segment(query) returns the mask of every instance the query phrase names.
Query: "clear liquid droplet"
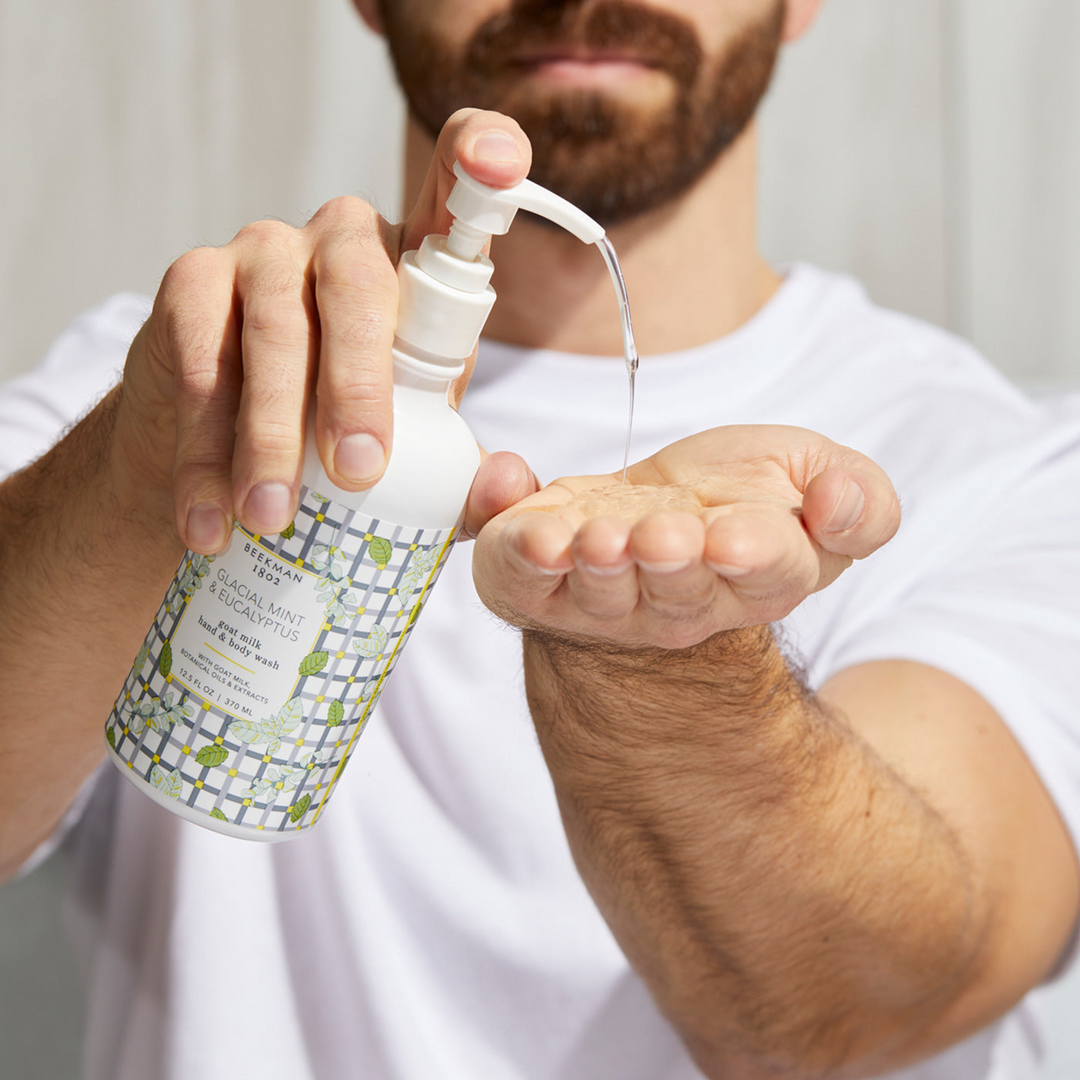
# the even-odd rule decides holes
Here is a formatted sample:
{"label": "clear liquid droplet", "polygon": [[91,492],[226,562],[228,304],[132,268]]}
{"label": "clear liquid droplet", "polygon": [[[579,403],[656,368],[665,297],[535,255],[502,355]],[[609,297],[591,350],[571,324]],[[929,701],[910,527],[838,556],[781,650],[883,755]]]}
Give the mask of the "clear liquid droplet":
{"label": "clear liquid droplet", "polygon": [[629,409],[622,475],[622,482],[626,483],[633,423],[636,375],[639,364],[639,359],[634,339],[628,297],[625,282],[615,250],[609,238],[605,235],[597,243],[610,273],[619,301],[624,353],[629,385]]}

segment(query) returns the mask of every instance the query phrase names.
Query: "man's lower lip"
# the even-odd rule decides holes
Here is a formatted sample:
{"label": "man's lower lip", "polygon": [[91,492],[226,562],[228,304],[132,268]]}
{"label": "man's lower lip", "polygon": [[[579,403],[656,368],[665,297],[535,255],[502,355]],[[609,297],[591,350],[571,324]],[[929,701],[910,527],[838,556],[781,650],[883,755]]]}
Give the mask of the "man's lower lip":
{"label": "man's lower lip", "polygon": [[615,59],[586,60],[563,58],[555,58],[523,62],[521,66],[530,74],[552,82],[577,85],[605,85],[629,79],[639,78],[656,70],[642,61]]}

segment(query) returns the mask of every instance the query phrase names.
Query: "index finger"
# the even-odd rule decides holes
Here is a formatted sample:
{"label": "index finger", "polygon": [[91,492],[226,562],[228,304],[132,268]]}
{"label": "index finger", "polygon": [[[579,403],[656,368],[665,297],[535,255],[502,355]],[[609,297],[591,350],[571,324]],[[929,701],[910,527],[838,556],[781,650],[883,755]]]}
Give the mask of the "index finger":
{"label": "index finger", "polygon": [[463,108],[451,116],[440,133],[430,167],[418,200],[404,225],[401,241],[401,252],[418,248],[427,234],[448,234],[453,218],[446,209],[446,201],[457,179],[453,170],[458,161],[474,179],[493,187],[504,188],[513,186],[525,179],[531,166],[532,152],[529,140],[515,120],[497,112]]}
{"label": "index finger", "polygon": [[[497,113],[463,110],[451,117],[441,132],[421,195],[404,226],[392,228],[359,199],[340,199],[326,204],[305,228],[315,233],[312,265],[321,336],[317,390],[316,438],[321,460],[332,482],[348,490],[368,488],[382,476],[392,443],[392,350],[398,311],[397,262],[402,252],[419,246],[426,234],[448,232],[452,220],[444,204],[456,180],[452,168],[459,159],[475,178],[495,186],[511,186],[524,178],[531,162],[531,147],[516,122]],[[466,366],[467,377],[454,387],[456,401],[472,368],[471,360]]]}
{"label": "index finger", "polygon": [[[417,249],[428,234],[444,235],[449,233],[453,220],[446,208],[446,202],[457,180],[453,167],[459,162],[473,178],[492,187],[505,188],[514,186],[526,178],[532,163],[532,145],[516,121],[498,112],[463,108],[452,115],[442,129],[421,193],[402,230],[401,252]],[[475,352],[466,361],[464,374],[452,384],[451,401],[456,407],[470,379],[475,363]]]}

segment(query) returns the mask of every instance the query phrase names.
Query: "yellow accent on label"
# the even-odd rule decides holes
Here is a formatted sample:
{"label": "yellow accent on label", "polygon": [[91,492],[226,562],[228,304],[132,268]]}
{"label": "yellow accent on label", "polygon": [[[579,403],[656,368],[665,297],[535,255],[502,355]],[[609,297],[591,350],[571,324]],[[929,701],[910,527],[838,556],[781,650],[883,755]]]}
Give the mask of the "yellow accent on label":
{"label": "yellow accent on label", "polygon": [[[236,667],[249,673],[254,674],[254,669],[251,669],[239,664],[231,657],[226,654],[221,652],[206,642],[203,642],[205,646],[218,655],[227,660]],[[167,678],[171,681],[171,675]]]}
{"label": "yellow accent on label", "polygon": [[353,683],[355,680],[355,676],[349,676],[347,679],[347,683]]}
{"label": "yellow accent on label", "polygon": [[264,754],[261,760],[265,763],[269,763],[272,759],[269,754]]}
{"label": "yellow accent on label", "polygon": [[319,522],[325,522],[325,515],[321,512],[316,515],[315,520]]}
{"label": "yellow accent on label", "polygon": [[298,557],[294,560],[294,564],[299,567],[303,566],[303,557]]}
{"label": "yellow accent on label", "polygon": [[129,769],[133,769],[134,768],[133,761],[129,761],[128,760],[127,765]]}
{"label": "yellow accent on label", "polygon": [[282,790],[284,785],[283,781],[280,781],[275,784],[275,789],[278,790]]}
{"label": "yellow accent on label", "polygon": [[410,551],[414,551],[418,549],[418,545],[414,543],[410,545],[409,549]]}
{"label": "yellow accent on label", "polygon": [[340,660],[344,658],[345,654],[343,651],[338,651],[336,654],[336,658]]}
{"label": "yellow accent on label", "polygon": [[202,780],[196,780],[194,785],[197,789],[201,789],[205,786]]}
{"label": "yellow accent on label", "polygon": [[214,745],[223,745],[223,736],[217,736],[214,740]]}
{"label": "yellow accent on label", "polygon": [[173,680],[172,674],[171,673],[166,676],[166,680],[165,681],[170,684]]}
{"label": "yellow accent on label", "polygon": [[[392,587],[389,591],[388,595],[396,595],[397,590],[396,587]],[[379,569],[383,569],[385,566],[385,564],[380,564]]]}
{"label": "yellow accent on label", "polygon": [[295,742],[295,746],[299,747],[303,746],[305,741],[304,739],[297,739]]}
{"label": "yellow accent on label", "polygon": [[160,763],[161,759],[159,755],[155,754],[154,753],[152,760],[156,763]]}
{"label": "yellow accent on label", "polygon": [[317,703],[322,703],[325,699],[324,695],[317,695],[315,699]]}
{"label": "yellow accent on label", "polygon": [[190,755],[191,751],[190,747],[189,746],[185,746],[182,748],[182,752],[186,755]]}
{"label": "yellow accent on label", "polygon": [[373,534],[369,533],[365,533],[364,536],[364,540],[367,541],[371,541],[373,538]]}
{"label": "yellow accent on label", "polygon": [[211,707],[210,702],[203,702],[202,709],[205,711],[210,711]]}
{"label": "yellow accent on label", "polygon": [[244,806],[250,806],[252,805],[251,800],[250,798],[245,798],[242,802],[243,807]]}
{"label": "yellow accent on label", "polygon": [[239,774],[235,768],[231,768],[228,770],[228,774],[231,778],[236,776]]}

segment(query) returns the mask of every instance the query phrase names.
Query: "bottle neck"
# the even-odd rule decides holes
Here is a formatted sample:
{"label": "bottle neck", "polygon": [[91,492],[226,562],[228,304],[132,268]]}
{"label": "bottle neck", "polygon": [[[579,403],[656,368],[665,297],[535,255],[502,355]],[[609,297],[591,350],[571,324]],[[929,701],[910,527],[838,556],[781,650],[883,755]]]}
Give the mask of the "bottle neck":
{"label": "bottle neck", "polygon": [[398,340],[392,350],[393,362],[393,376],[395,387],[404,387],[428,392],[445,394],[452,382],[464,372],[464,361],[438,356],[405,344]]}

